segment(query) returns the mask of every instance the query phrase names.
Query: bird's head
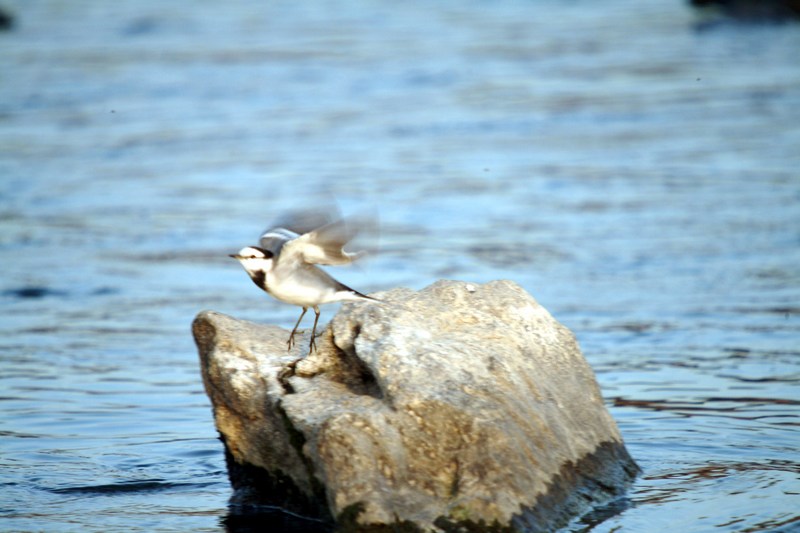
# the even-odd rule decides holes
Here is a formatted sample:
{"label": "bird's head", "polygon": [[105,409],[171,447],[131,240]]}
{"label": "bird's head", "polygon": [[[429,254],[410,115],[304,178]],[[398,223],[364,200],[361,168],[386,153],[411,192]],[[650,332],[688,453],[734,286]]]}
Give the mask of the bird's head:
{"label": "bird's head", "polygon": [[230,254],[230,257],[238,260],[248,273],[252,274],[259,271],[267,272],[272,268],[273,260],[273,254],[269,251],[261,248],[248,246],[243,248],[236,254]]}

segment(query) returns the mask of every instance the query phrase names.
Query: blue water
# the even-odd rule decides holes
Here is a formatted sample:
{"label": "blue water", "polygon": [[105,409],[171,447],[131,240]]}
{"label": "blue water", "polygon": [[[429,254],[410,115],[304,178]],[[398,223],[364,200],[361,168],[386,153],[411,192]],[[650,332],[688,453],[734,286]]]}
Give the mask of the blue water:
{"label": "blue water", "polygon": [[577,335],[630,450],[644,470],[627,501],[571,524],[570,531],[770,531],[800,527],[800,145],[800,25],[755,26],[724,24],[700,31],[684,2],[603,0],[595,3],[509,0],[498,2],[205,2],[5,1],[17,20],[12,31],[0,33],[0,264],[0,529],[10,531],[224,531],[230,490],[189,327],[196,312],[209,308],[241,318],[291,327],[298,311],[265,298],[226,255],[253,241],[276,214],[309,201],[336,200],[344,213],[376,211],[381,221],[381,252],[360,268],[336,270],[340,280],[365,292],[403,286],[419,289],[443,277],[480,282],[506,277],[521,284]]}

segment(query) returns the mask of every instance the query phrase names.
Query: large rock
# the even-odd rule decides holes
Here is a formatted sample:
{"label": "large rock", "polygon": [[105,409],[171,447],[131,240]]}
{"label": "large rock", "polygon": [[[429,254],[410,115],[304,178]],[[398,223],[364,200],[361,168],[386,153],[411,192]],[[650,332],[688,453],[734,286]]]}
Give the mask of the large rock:
{"label": "large rock", "polygon": [[345,530],[380,530],[389,525],[411,531],[537,531],[554,529],[594,504],[619,497],[639,470],[627,452],[615,423],[604,406],[593,372],[583,357],[573,335],[521,288],[508,280],[479,285],[442,280],[418,292],[399,288],[376,296],[388,302],[384,305],[360,303],[344,305],[317,341],[319,352],[292,364],[307,351],[308,333],[291,354],[286,353],[287,331],[276,327],[257,325],[209,311],[200,313],[192,326],[200,354],[205,387],[213,405],[216,424],[226,447],[235,513],[263,504],[273,505]]}

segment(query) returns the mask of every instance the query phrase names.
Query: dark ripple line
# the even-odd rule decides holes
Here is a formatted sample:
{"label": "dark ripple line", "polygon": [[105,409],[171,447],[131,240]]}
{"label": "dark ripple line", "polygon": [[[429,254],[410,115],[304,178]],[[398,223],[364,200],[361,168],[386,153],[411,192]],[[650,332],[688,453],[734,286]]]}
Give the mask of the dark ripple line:
{"label": "dark ripple line", "polygon": [[690,469],[673,471],[662,474],[644,476],[645,479],[652,480],[681,479],[697,480],[702,479],[713,479],[730,476],[732,472],[765,471],[776,471],[800,474],[800,463],[788,460],[780,460],[774,459],[761,462],[750,461],[748,462],[719,462],[706,464]]}
{"label": "dark ripple line", "polygon": [[[746,397],[711,397],[694,401],[648,400],[641,400],[618,397],[609,398],[615,407],[639,407],[659,411],[700,411],[723,412],[737,412],[754,407],[766,405],[800,405],[800,401],[790,399],[778,398]],[[706,406],[705,403],[731,403],[740,405],[728,407],[718,407]]]}
{"label": "dark ripple line", "polygon": [[755,397],[710,397],[705,400],[708,402],[729,402],[744,403],[765,404],[788,405],[800,405],[800,400],[777,398]]}
{"label": "dark ripple line", "polygon": [[147,481],[132,481],[109,484],[86,486],[67,487],[48,490],[56,494],[101,494],[106,495],[120,493],[154,492],[168,490],[175,488],[179,488],[194,487],[198,488],[211,485],[214,483],[185,483],[167,482],[159,480],[151,480]]}
{"label": "dark ripple line", "polygon": [[4,296],[22,299],[38,299],[50,297],[65,297],[69,294],[65,291],[42,286],[25,286],[20,288],[6,290],[1,293]]}
{"label": "dark ripple line", "polygon": [[792,375],[784,377],[782,376],[773,376],[753,378],[727,374],[719,374],[719,377],[723,378],[736,380],[741,382],[750,383],[770,383],[774,382],[787,383],[791,383],[800,382],[800,377],[796,377]]}

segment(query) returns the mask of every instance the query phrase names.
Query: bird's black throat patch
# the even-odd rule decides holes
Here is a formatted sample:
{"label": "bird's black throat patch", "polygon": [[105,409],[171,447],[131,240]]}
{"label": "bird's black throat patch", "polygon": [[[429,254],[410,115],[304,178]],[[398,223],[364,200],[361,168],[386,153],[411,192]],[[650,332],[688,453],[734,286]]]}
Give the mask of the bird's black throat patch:
{"label": "bird's black throat patch", "polygon": [[251,273],[251,278],[256,285],[263,290],[267,290],[266,281],[266,272],[263,270],[259,270]]}

